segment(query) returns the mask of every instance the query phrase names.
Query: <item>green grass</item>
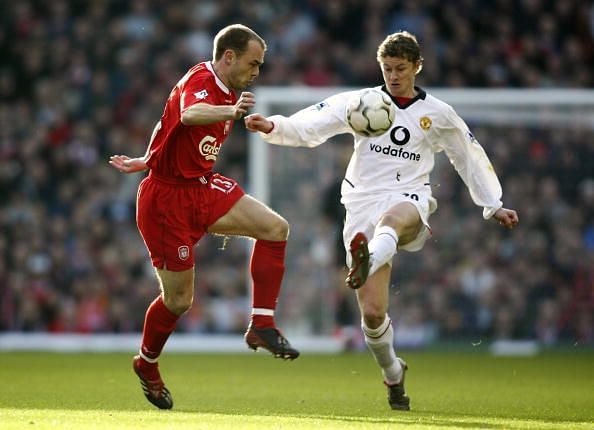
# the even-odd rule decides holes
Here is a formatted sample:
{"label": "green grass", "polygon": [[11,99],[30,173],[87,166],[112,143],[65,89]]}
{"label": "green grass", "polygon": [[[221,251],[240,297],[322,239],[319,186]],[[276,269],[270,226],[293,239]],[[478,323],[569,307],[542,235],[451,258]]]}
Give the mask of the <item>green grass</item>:
{"label": "green grass", "polygon": [[404,353],[410,367],[407,379],[407,389],[413,410],[409,412],[391,411],[388,407],[379,372],[369,354],[350,354],[331,356],[305,355],[293,362],[282,362],[262,353],[241,355],[165,354],[161,361],[161,369],[176,403],[172,411],[159,411],[146,402],[131,368],[131,357],[127,354],[0,353],[0,429],[269,429],[349,429],[402,427],[424,429],[592,429],[594,425],[594,353],[546,354],[531,358],[497,358],[481,353],[445,353]]}

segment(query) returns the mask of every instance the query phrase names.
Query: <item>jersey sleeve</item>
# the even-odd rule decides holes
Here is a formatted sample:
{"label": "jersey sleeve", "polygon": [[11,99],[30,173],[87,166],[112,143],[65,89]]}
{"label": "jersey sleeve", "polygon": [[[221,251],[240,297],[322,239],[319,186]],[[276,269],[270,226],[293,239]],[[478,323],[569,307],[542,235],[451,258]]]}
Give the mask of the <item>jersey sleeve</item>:
{"label": "jersey sleeve", "polygon": [[213,87],[212,82],[207,78],[202,77],[195,74],[190,77],[187,81],[182,84],[180,98],[180,112],[183,112],[190,107],[198,103],[205,103],[214,105],[218,104],[215,98],[216,91]]}
{"label": "jersey sleeve", "polygon": [[347,92],[332,96],[321,102],[303,109],[288,117],[280,115],[274,115],[267,118],[275,124],[273,130],[269,133],[260,133],[261,137],[268,143],[286,146],[295,146],[314,147],[323,143],[328,139],[336,135],[351,132],[350,128],[346,120],[346,108],[347,102],[352,92]]}
{"label": "jersey sleeve", "polygon": [[502,189],[498,178],[489,159],[481,145],[471,132],[466,124],[451,107],[447,106],[445,113],[445,126],[439,131],[441,135],[440,145],[469,190],[471,198],[476,205],[483,207],[483,218],[490,219],[496,211],[502,207]]}

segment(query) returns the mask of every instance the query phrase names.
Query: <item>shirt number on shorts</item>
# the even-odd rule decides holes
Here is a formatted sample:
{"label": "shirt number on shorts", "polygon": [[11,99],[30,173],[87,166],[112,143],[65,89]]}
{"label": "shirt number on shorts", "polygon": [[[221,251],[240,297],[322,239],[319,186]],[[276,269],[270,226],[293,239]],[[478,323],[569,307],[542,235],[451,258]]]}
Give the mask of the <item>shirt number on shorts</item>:
{"label": "shirt number on shorts", "polygon": [[403,195],[417,201],[419,201],[419,198],[418,194],[412,193],[403,193]]}
{"label": "shirt number on shorts", "polygon": [[235,187],[236,184],[234,182],[216,177],[211,180],[210,185],[211,189],[217,190],[222,192],[227,193],[231,192]]}

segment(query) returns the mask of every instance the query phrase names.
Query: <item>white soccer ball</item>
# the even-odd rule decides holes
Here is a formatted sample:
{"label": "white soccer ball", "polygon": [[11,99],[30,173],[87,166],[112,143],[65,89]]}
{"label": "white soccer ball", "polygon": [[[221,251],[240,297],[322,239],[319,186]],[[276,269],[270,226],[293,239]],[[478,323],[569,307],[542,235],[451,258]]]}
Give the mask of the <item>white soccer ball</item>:
{"label": "white soccer ball", "polygon": [[394,122],[395,114],[395,107],[389,96],[382,91],[377,89],[367,89],[357,93],[348,102],[346,113],[348,123],[355,133],[368,137],[378,136],[388,131]]}

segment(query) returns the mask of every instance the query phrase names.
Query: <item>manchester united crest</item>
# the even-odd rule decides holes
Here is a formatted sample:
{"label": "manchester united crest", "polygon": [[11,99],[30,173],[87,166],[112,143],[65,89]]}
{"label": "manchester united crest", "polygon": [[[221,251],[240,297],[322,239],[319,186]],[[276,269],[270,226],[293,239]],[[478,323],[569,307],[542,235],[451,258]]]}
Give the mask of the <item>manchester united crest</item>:
{"label": "manchester united crest", "polygon": [[420,118],[420,126],[423,130],[427,130],[431,127],[432,123],[432,120],[428,117],[425,116]]}

